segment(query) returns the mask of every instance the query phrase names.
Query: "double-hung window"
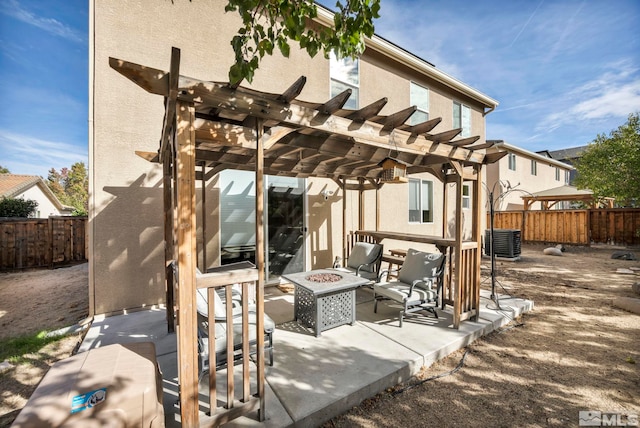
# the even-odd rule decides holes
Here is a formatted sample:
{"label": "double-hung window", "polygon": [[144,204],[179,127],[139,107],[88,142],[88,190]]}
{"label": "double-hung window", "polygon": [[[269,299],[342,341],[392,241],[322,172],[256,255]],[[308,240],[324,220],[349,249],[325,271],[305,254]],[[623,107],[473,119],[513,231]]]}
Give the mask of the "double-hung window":
{"label": "double-hung window", "polygon": [[535,160],[531,160],[531,175],[536,176],[537,174],[537,161]]}
{"label": "double-hung window", "polygon": [[433,223],[433,181],[414,179],[409,179],[409,223]]}
{"label": "double-hung window", "polygon": [[359,64],[358,59],[345,58],[341,59],[337,59],[334,53],[330,54],[330,96],[332,98],[348,89],[352,91],[351,95],[345,104],[343,108],[354,109],[359,109]]}
{"label": "double-hung window", "polygon": [[560,169],[557,167],[555,167],[555,179],[556,181],[560,181]]}
{"label": "double-hung window", "polygon": [[417,109],[409,120],[409,125],[415,125],[427,121],[429,118],[429,91],[428,89],[413,82],[410,82],[410,101],[411,105],[415,105]]}
{"label": "double-hung window", "polygon": [[463,128],[460,135],[463,137],[471,137],[471,110],[469,107],[457,102],[453,102],[453,128]]}
{"label": "double-hung window", "polygon": [[508,158],[508,166],[509,170],[515,171],[516,169],[516,155],[513,153],[509,153]]}
{"label": "double-hung window", "polygon": [[462,207],[463,209],[467,209],[471,208],[470,186],[469,184],[463,184],[462,191]]}

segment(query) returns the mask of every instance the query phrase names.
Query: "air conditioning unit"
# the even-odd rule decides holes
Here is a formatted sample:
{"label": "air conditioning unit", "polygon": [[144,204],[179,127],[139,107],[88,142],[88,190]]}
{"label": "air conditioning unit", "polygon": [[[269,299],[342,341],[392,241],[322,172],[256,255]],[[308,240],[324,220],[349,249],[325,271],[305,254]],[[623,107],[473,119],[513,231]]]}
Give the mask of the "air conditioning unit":
{"label": "air conditioning unit", "polygon": [[[521,231],[516,229],[494,229],[494,233],[495,237],[494,242],[494,252],[497,257],[515,258],[520,256],[521,252]],[[491,230],[485,230],[485,254],[491,256]]]}

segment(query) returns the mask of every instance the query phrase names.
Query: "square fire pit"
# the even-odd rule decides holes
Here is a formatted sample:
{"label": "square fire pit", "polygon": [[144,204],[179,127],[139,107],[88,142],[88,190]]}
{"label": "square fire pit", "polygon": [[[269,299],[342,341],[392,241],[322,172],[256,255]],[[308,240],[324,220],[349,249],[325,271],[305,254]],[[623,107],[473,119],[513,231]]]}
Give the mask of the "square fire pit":
{"label": "square fire pit", "polygon": [[311,271],[281,275],[294,285],[294,318],[303,325],[314,330],[316,337],[323,331],[346,324],[354,324],[356,320],[355,297],[356,288],[369,282],[369,280],[355,275],[330,269],[319,269]]}

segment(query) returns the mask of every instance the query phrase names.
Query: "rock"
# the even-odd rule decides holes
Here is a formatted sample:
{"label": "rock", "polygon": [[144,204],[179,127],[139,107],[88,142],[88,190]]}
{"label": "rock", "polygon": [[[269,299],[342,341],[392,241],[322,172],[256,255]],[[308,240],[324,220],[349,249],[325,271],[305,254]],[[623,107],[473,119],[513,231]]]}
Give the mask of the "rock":
{"label": "rock", "polygon": [[0,373],[4,373],[4,372],[9,370],[13,368],[14,366],[6,360],[0,363]]}
{"label": "rock", "polygon": [[640,282],[637,282],[632,285],[632,290],[638,294],[640,294]]}
{"label": "rock", "polygon": [[640,298],[619,297],[614,299],[613,305],[617,307],[633,313],[640,314]]}
{"label": "rock", "polygon": [[632,270],[624,268],[618,268],[616,271],[616,273],[621,274],[634,274],[636,273]]}
{"label": "rock", "polygon": [[633,253],[629,251],[615,251],[611,256],[612,259],[627,260],[634,260],[632,261],[638,260],[634,253]]}
{"label": "rock", "polygon": [[543,254],[548,255],[558,256],[562,256],[562,250],[556,247],[548,247],[550,248],[546,248],[543,250]]}

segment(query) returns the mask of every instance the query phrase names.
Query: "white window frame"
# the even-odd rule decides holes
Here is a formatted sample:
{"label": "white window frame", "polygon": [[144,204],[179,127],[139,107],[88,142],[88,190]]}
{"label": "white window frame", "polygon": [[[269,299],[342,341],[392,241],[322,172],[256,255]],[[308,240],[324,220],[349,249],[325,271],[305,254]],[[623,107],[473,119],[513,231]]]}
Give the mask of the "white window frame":
{"label": "white window frame", "polygon": [[531,159],[531,175],[536,176],[537,176],[537,161],[533,159]]}
{"label": "white window frame", "polygon": [[471,207],[471,189],[470,184],[463,184],[462,189],[462,208],[465,209],[470,209]]}
{"label": "white window frame", "polygon": [[[462,128],[460,136],[465,138],[471,136],[471,122],[472,124],[471,115],[471,108],[461,103],[453,100],[453,108],[452,112],[453,126],[454,129],[458,128]],[[456,117],[456,111],[458,111],[458,117]]]}
{"label": "white window frame", "polygon": [[[348,88],[352,89],[352,93],[344,106],[346,108],[355,109],[359,109],[359,87],[360,77],[359,60],[348,57],[347,58],[337,59],[333,51],[330,55],[330,85],[329,92],[331,99]],[[354,64],[356,68],[356,82],[351,82],[346,80],[336,71],[343,67],[348,67],[350,64]]]}
{"label": "white window frame", "polygon": [[[410,104],[417,107],[416,113],[415,113],[409,118],[408,125],[415,125],[429,120],[429,99],[430,95],[429,88],[425,87],[412,81],[410,83]],[[426,105],[422,103],[418,102],[418,100],[414,98],[414,90],[419,91],[424,90],[426,94]],[[426,115],[426,119],[422,116]]]}
{"label": "white window frame", "polygon": [[[434,222],[433,191],[433,181],[420,179],[409,179],[409,192],[408,196],[409,218],[409,224],[431,224]],[[417,200],[414,208],[418,208],[412,210],[412,184],[418,184]],[[427,192],[427,201],[424,200],[425,189]],[[427,218],[425,221],[425,211]]]}
{"label": "white window frame", "polygon": [[517,166],[516,159],[516,154],[514,153],[509,153],[508,156],[508,169],[514,171],[516,171],[516,164]]}

